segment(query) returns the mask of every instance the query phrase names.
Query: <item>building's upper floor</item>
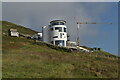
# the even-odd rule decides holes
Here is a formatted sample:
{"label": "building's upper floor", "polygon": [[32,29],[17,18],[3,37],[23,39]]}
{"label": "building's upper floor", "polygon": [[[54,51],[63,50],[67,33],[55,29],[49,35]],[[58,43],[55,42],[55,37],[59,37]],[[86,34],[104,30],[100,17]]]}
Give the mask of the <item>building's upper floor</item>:
{"label": "building's upper floor", "polygon": [[49,27],[50,27],[50,31],[54,31],[63,32],[67,32],[67,26],[65,25],[66,21],[62,20],[53,20],[55,21],[51,21]]}
{"label": "building's upper floor", "polygon": [[57,25],[65,25],[66,23],[66,21],[64,20],[54,20],[50,22],[51,27],[52,26]]}

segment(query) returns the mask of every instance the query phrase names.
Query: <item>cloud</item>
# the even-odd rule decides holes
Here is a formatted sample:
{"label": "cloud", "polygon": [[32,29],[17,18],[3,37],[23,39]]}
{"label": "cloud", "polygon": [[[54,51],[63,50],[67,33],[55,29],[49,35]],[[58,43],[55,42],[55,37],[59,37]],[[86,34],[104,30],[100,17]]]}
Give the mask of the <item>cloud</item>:
{"label": "cloud", "polygon": [[[91,1],[89,2],[67,2],[58,2],[60,3],[53,2],[55,3],[49,2],[37,2],[33,1],[35,2],[10,2],[3,2],[2,5],[2,11],[3,17],[2,15],[3,20],[6,20],[14,23],[19,24],[24,26],[41,32],[42,27],[45,26],[49,25],[49,22],[54,19],[63,19],[67,21],[68,33],[71,35],[70,38],[72,41],[76,41],[77,35],[77,25],[74,20],[74,17],[76,17],[79,22],[106,22],[104,21],[111,22],[117,22],[117,18],[118,18],[117,14],[118,14],[116,5],[117,6],[118,6],[117,3],[109,3],[101,2],[91,3]],[[88,24],[90,25],[81,25],[80,30],[80,44],[83,45],[93,47],[95,46],[100,47],[106,50],[107,51],[114,53],[117,53],[118,48],[116,47],[118,41],[117,36],[118,25],[113,24],[111,27],[111,29],[109,25],[105,25],[106,27],[99,25],[95,24],[97,25]],[[105,34],[107,35],[104,35]]]}
{"label": "cloud", "polygon": [[[40,3],[27,3],[21,2],[23,3],[3,3],[3,20],[7,20],[25,26],[29,28],[31,28],[38,31],[43,31],[41,30],[43,26],[49,25],[49,22],[54,19],[63,19],[67,21],[68,31],[68,32],[71,36],[71,40],[76,41],[77,33],[77,24],[75,22],[74,17],[76,17],[78,21],[83,22],[87,22],[85,21],[91,22],[96,21],[100,21],[100,15],[106,12],[108,8],[108,7],[110,7],[103,3],[70,3],[44,3],[38,2]],[[80,36],[84,41],[85,37],[88,37],[89,39],[89,36],[93,38],[97,36],[99,28],[97,27],[91,28],[90,26],[92,25],[80,25],[83,27],[80,27]],[[96,8],[94,7],[97,6]],[[93,5],[95,6],[92,6]]]}

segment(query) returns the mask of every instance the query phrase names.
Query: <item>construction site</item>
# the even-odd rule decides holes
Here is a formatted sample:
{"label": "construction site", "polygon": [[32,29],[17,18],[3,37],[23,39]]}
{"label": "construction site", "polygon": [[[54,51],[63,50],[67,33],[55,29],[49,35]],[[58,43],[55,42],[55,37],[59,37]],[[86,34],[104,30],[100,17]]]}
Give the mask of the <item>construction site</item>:
{"label": "construction site", "polygon": [[79,29],[81,26],[81,24],[113,24],[111,23],[102,23],[90,22],[92,23],[88,22],[78,22],[74,16],[75,23],[77,24],[76,29],[77,29],[77,33],[76,36],[77,34],[76,43],[75,41],[71,41],[70,38],[70,36],[67,32],[67,28],[69,28],[69,26],[66,26],[66,21],[64,20],[53,20],[49,22],[51,23],[47,26],[42,27],[42,31],[40,34],[40,32],[31,36],[28,34],[27,35],[25,34],[20,33],[15,29],[9,29],[9,35],[12,36],[17,37],[22,36],[28,38],[26,39],[31,39],[36,41],[37,43],[39,42],[43,42],[50,45],[58,45],[56,46],[60,48],[60,47],[64,48],[62,47],[69,49],[66,51],[75,51],[86,52],[90,52],[90,53],[94,51],[99,51],[102,49],[100,48],[95,48],[97,47],[91,48],[85,46],[81,46],[80,43],[80,38],[79,33],[80,35]]}

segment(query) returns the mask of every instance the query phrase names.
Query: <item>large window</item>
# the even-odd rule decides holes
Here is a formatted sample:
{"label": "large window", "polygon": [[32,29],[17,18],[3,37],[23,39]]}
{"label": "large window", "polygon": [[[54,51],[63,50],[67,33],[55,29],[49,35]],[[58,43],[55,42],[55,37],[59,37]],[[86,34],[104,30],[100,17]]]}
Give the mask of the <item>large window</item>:
{"label": "large window", "polygon": [[62,46],[64,46],[64,40],[56,40],[55,43],[55,45]]}
{"label": "large window", "polygon": [[55,27],[55,30],[59,30],[59,32],[62,32],[62,27]]}
{"label": "large window", "polygon": [[62,22],[53,22],[55,23],[51,23],[51,25],[66,25]]}

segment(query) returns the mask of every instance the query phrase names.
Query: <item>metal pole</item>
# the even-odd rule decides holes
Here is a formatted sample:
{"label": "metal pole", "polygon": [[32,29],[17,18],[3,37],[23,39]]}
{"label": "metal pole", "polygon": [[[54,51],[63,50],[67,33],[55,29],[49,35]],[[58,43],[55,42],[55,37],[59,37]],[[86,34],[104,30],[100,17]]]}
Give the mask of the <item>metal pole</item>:
{"label": "metal pole", "polygon": [[80,41],[79,34],[79,30],[80,24],[78,24],[77,31],[77,45],[80,46]]}

